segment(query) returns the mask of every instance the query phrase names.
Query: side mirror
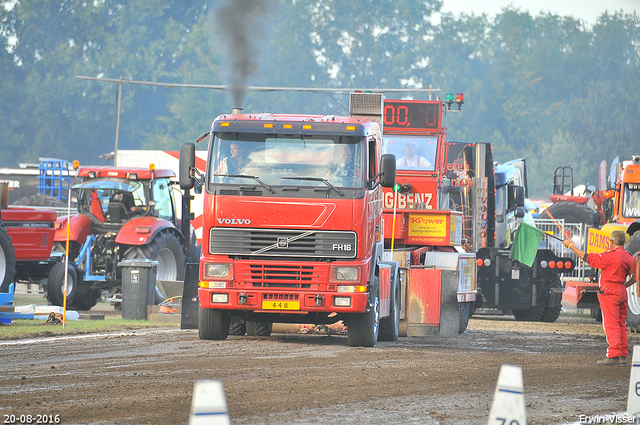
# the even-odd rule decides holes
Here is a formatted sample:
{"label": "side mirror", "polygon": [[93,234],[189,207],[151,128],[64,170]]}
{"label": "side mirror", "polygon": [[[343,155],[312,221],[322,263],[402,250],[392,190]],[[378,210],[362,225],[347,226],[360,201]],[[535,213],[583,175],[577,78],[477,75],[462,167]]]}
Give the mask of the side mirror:
{"label": "side mirror", "polygon": [[508,209],[511,210],[517,208],[524,207],[525,199],[525,189],[523,186],[511,185],[511,183],[508,187]]}
{"label": "side mirror", "polygon": [[395,155],[391,154],[383,154],[381,158],[380,165],[380,182],[381,186],[389,188],[393,187],[395,183],[396,177],[396,160]]}
{"label": "side mirror", "polygon": [[515,217],[518,218],[524,218],[525,216],[525,209],[521,207],[519,207],[515,209]]}
{"label": "side mirror", "polygon": [[193,188],[195,180],[191,173],[191,169],[195,168],[195,144],[191,142],[186,142],[181,144],[179,163],[179,181],[180,187],[184,190],[189,190]]}

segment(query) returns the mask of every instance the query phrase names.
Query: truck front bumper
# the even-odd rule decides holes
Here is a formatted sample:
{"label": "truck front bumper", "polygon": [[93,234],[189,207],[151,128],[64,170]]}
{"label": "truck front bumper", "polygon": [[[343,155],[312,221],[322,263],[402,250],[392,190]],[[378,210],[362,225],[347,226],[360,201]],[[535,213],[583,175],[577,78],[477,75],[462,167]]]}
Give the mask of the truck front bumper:
{"label": "truck front bumper", "polygon": [[203,308],[209,308],[231,310],[246,310],[264,313],[281,313],[302,314],[314,312],[359,313],[366,312],[368,305],[368,296],[366,292],[361,293],[347,292],[304,292],[271,290],[267,291],[241,290],[224,290],[205,288],[199,288],[198,293],[199,304]]}

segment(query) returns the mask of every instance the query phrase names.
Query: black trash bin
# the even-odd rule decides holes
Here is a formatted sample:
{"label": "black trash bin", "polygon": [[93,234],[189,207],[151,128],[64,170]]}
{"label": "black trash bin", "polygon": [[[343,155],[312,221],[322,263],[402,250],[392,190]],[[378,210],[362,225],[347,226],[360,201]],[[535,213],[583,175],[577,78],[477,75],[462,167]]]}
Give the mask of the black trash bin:
{"label": "black trash bin", "polygon": [[158,262],[146,259],[144,260],[126,260],[117,264],[121,267],[122,285],[122,318],[133,320],[147,320],[147,305],[154,305],[154,299]]}

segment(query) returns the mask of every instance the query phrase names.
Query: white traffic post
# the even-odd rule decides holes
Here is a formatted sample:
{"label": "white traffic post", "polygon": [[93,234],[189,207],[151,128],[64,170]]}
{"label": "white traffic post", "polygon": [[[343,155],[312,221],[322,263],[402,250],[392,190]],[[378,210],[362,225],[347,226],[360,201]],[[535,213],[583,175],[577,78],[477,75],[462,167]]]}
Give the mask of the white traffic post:
{"label": "white traffic post", "polygon": [[640,418],[640,348],[639,350],[640,345],[635,345],[633,348],[633,356],[631,364],[630,379],[627,409],[627,416],[635,418]]}
{"label": "white traffic post", "polygon": [[192,401],[189,425],[230,425],[231,423],[228,412],[226,397],[222,383],[217,380],[201,380],[195,382]]}
{"label": "white traffic post", "polygon": [[504,364],[501,367],[494,395],[494,398],[489,417],[488,425],[526,425],[526,410],[524,401],[522,367]]}

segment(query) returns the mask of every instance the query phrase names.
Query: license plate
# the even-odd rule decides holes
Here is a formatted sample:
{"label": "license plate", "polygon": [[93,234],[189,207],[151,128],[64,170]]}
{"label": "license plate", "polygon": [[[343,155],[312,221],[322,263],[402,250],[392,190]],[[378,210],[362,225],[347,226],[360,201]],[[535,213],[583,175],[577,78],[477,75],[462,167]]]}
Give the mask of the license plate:
{"label": "license plate", "polygon": [[300,301],[262,301],[262,308],[266,310],[300,310]]}

